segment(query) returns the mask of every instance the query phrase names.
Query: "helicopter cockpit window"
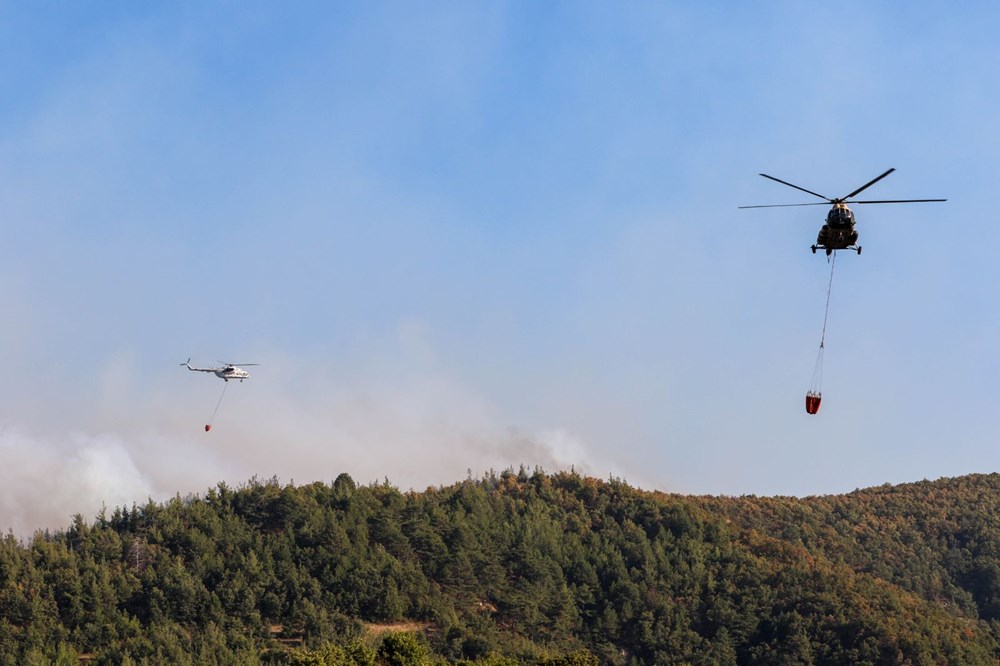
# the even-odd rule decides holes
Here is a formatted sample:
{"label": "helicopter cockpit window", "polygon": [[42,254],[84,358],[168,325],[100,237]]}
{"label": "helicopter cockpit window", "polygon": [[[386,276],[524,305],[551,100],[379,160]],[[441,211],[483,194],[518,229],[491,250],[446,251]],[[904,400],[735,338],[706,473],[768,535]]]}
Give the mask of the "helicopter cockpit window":
{"label": "helicopter cockpit window", "polygon": [[845,208],[836,208],[831,211],[831,216],[832,221],[845,224],[849,223],[852,219],[851,211]]}

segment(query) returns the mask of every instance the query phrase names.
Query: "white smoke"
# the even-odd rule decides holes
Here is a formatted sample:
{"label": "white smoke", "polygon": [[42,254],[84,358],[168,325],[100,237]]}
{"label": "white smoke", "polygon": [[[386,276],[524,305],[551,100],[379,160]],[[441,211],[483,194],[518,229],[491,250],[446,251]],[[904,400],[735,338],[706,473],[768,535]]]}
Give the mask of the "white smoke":
{"label": "white smoke", "polygon": [[[437,368],[388,374],[368,373],[335,382],[286,359],[283,371],[260,369],[248,383],[231,382],[211,433],[202,428],[224,384],[211,376],[177,371],[153,384],[127,362],[111,361],[107,375],[98,382],[91,422],[72,430],[39,432],[26,427],[9,425],[0,429],[0,453],[7,464],[0,468],[0,529],[9,529],[22,538],[38,529],[64,529],[77,512],[89,521],[102,509],[164,500],[176,494],[200,493],[222,481],[234,487],[255,476],[299,484],[331,480],[344,471],[361,483],[387,480],[404,490],[448,484],[492,470],[537,466],[548,472],[566,469],[602,477],[628,475],[611,462],[596,459],[584,441],[565,428],[542,428],[530,433],[506,426],[488,401],[464,383]],[[139,390],[136,376],[147,380]]]}
{"label": "white smoke", "polygon": [[94,437],[72,432],[61,438],[45,439],[31,435],[21,428],[7,426],[0,431],[0,452],[5,463],[0,469],[0,520],[18,536],[28,536],[37,529],[62,527],[68,524],[72,515],[82,513],[89,518],[104,505],[125,505],[144,499],[154,492],[148,478],[136,465],[125,444],[116,436],[104,435]]}

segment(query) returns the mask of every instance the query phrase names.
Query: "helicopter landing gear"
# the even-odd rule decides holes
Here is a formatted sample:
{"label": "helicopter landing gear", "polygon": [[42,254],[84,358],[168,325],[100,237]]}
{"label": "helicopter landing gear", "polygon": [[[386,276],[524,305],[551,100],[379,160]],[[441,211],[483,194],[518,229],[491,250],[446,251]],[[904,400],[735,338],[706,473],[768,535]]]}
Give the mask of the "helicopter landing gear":
{"label": "helicopter landing gear", "polygon": [[862,247],[861,246],[857,246],[857,254],[860,255],[862,251]]}
{"label": "helicopter landing gear", "polygon": [[835,251],[839,249],[856,251],[859,256],[862,251],[862,247],[859,245],[854,245],[841,248],[832,248],[821,245],[813,245],[809,247],[814,255],[818,249],[823,249],[828,257]]}

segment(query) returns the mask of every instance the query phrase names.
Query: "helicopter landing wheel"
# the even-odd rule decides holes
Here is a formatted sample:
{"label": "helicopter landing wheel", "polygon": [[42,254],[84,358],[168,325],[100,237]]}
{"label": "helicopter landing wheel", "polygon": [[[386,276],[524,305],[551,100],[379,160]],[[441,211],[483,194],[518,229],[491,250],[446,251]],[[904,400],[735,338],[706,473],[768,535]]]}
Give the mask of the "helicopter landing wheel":
{"label": "helicopter landing wheel", "polygon": [[857,249],[857,254],[860,255],[862,251],[862,247],[860,246],[858,246]]}
{"label": "helicopter landing wheel", "polygon": [[815,254],[817,250],[817,246],[813,245],[814,246],[811,246],[812,253]]}

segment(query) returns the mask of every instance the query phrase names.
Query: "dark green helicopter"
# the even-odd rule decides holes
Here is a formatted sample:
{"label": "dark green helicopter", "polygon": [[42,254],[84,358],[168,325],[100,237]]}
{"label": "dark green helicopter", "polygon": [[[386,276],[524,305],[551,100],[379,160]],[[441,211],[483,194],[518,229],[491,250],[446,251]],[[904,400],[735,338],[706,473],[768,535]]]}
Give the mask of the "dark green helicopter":
{"label": "dark green helicopter", "polygon": [[857,245],[858,233],[855,228],[855,217],[848,204],[914,203],[921,202],[943,202],[947,199],[874,200],[850,201],[850,199],[893,172],[895,168],[891,168],[885,172],[844,197],[833,199],[763,173],[758,175],[826,200],[826,204],[816,203],[740,206],[741,209],[756,208],[824,205],[831,204],[833,208],[827,213],[826,222],[819,232],[816,244],[811,246],[812,252],[823,249],[828,256],[834,251],[843,249],[856,250],[859,256],[862,250],[861,246]]}

